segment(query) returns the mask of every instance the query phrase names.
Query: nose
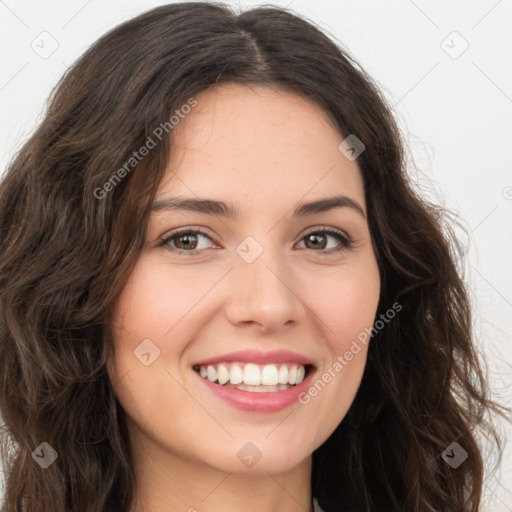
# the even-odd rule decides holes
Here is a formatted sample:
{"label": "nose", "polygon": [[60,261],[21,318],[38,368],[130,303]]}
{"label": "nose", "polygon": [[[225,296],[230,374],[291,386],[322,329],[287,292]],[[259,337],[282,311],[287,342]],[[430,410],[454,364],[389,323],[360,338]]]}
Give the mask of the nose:
{"label": "nose", "polygon": [[265,249],[251,264],[241,258],[236,258],[235,267],[230,273],[230,280],[229,297],[226,302],[225,311],[227,317],[230,322],[238,327],[246,325],[256,325],[265,332],[275,332],[287,326],[289,327],[298,322],[304,311],[304,305],[296,290],[294,290],[292,271],[283,258]]}

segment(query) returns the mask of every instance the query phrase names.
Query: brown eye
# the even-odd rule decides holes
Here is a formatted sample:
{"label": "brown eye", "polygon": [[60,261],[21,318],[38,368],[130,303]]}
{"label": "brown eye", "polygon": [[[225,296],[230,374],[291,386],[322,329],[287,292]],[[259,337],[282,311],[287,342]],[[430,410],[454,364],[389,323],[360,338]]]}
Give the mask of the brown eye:
{"label": "brown eye", "polygon": [[197,239],[197,235],[193,234],[181,234],[174,237],[175,241],[175,246],[180,249],[196,249],[198,243]]}
{"label": "brown eye", "polygon": [[[350,247],[352,243],[350,238],[340,231],[329,229],[324,229],[320,230],[314,231],[306,235],[302,240],[304,240],[307,249],[311,249],[317,252],[326,252],[328,253],[341,251]],[[338,241],[339,245],[338,247],[327,247],[329,238],[333,238]]]}
{"label": "brown eye", "polygon": [[182,230],[178,232],[172,233],[168,236],[164,238],[160,244],[162,246],[168,246],[171,250],[175,250],[178,252],[193,254],[197,254],[202,250],[208,248],[208,244],[201,241],[205,239],[212,241],[208,234],[200,230],[195,229],[195,230],[188,229],[186,230]]}
{"label": "brown eye", "polygon": [[318,248],[323,250],[327,244],[327,237],[324,235],[313,233],[306,236],[304,240],[308,240],[311,244],[309,247],[307,242],[306,241],[306,246],[308,246],[308,248]]}

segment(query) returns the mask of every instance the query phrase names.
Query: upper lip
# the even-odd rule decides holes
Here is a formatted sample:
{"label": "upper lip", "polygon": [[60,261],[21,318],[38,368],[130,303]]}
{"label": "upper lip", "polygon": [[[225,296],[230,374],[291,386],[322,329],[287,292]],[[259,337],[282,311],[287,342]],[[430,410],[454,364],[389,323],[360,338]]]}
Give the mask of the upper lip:
{"label": "upper lip", "polygon": [[304,365],[314,365],[313,361],[309,358],[301,354],[286,350],[263,351],[253,350],[243,350],[220,355],[196,362],[192,366],[205,366],[225,362],[243,362],[259,364],[266,364],[292,362]]}

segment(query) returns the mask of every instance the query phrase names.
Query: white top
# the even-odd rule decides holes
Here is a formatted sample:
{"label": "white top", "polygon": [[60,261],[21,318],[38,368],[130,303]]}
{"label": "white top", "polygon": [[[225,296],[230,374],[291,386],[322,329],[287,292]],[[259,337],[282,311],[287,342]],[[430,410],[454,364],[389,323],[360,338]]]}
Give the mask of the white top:
{"label": "white top", "polygon": [[313,498],[314,512],[324,512],[322,508],[320,507],[316,498]]}

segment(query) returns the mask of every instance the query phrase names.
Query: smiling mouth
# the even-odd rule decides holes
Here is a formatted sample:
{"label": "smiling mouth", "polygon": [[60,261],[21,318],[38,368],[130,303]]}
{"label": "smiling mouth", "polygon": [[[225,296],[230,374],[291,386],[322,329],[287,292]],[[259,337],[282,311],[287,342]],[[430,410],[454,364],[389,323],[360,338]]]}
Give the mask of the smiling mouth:
{"label": "smiling mouth", "polygon": [[313,367],[309,364],[305,365],[293,362],[272,364],[259,364],[243,362],[225,362],[216,364],[202,365],[196,365],[192,368],[204,379],[221,386],[234,388],[239,390],[253,392],[268,392],[283,391],[300,384],[311,371]]}

